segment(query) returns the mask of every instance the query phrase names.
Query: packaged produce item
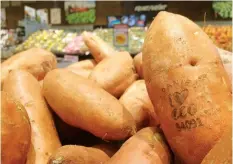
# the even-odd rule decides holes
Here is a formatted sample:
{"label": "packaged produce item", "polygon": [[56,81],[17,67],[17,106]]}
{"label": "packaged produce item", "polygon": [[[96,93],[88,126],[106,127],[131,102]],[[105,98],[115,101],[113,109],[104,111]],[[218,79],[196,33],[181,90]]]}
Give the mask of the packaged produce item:
{"label": "packaged produce item", "polygon": [[100,138],[107,140],[120,140],[130,136],[134,134],[136,130],[135,123],[130,113],[125,109],[123,107],[117,99],[101,88],[93,82],[76,74],[64,69],[57,69],[49,72],[46,76],[44,80],[43,89],[43,93],[47,101],[51,107],[62,120],[68,124],[72,126],[80,128],[89,132]]}
{"label": "packaged produce item", "polygon": [[[42,95],[41,88],[39,83],[32,75],[25,71],[21,70],[15,70],[10,72],[6,79],[3,87],[3,91],[7,92],[14,98],[18,100],[25,108],[28,114],[30,120],[31,128],[31,146],[27,158],[27,164],[41,164],[47,163],[50,156],[61,146],[53,120],[52,116]],[[14,138],[18,135],[18,133]]]}
{"label": "packaged produce item", "polygon": [[97,67],[94,68],[89,76],[89,79],[93,81],[99,85],[102,88],[111,94],[118,98],[122,95],[125,90],[139,77],[136,73],[132,58],[128,52],[117,52],[112,56],[104,59],[95,66]]}
{"label": "packaged produce item", "polygon": [[232,118],[232,104],[231,85],[230,80],[224,68],[217,50],[207,35],[194,23],[188,19],[179,15],[166,12],[160,12],[153,21],[146,36],[142,52],[143,56],[143,71],[148,93],[160,122],[160,126],[163,131],[170,146],[177,157],[181,158],[183,162],[190,164],[197,164],[201,162],[205,156],[221,137],[225,130],[231,126]]}
{"label": "packaged produce item", "polygon": [[25,164],[27,156],[31,142],[31,126],[29,120],[28,115],[23,105],[15,99],[12,98],[12,96],[5,92],[1,91],[1,163],[6,164]]}
{"label": "packaged produce item", "polygon": [[14,70],[21,69],[25,70],[29,72],[39,80],[42,80],[46,74],[46,73],[55,68],[56,68],[57,63],[56,58],[51,52],[38,48],[33,48],[26,51],[21,52],[17,54],[16,54],[5,61],[1,64],[1,84],[2,84],[5,78],[6,78],[10,71]]}
{"label": "packaged produce item", "polygon": [[159,129],[152,127],[148,127],[143,129],[138,132],[133,136],[126,141],[117,152],[110,160],[105,163],[108,164],[137,164],[135,163],[148,164],[152,163],[161,164],[170,164],[171,162],[171,157],[169,149],[165,142],[164,138]]}

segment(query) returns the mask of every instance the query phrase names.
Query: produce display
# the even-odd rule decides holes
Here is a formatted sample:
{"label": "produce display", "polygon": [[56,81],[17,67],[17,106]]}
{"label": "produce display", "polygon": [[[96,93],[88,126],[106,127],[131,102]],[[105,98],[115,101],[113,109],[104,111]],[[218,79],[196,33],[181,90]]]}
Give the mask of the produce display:
{"label": "produce display", "polygon": [[62,52],[63,52],[67,54],[83,54],[88,50],[84,48],[86,48],[84,43],[83,38],[80,34],[79,36],[76,36],[73,40],[68,43],[66,47],[62,50],[59,51]]}
{"label": "produce display", "polygon": [[225,50],[233,52],[232,51],[232,26],[212,26],[210,25],[203,28],[204,32],[209,36],[216,46]]}
{"label": "produce display", "polygon": [[232,18],[232,1],[225,2],[217,1],[215,3],[214,1],[212,5],[215,12],[217,14],[223,18]]}
{"label": "produce display", "polygon": [[96,19],[95,14],[95,9],[89,9],[88,11],[82,12],[78,12],[70,14],[66,16],[66,19],[69,24],[73,24],[86,23],[94,23],[95,19]]}
{"label": "produce display", "polygon": [[[94,58],[75,63],[64,68],[57,68],[53,53],[41,49],[33,48],[22,52],[10,58],[2,63],[1,70],[4,74],[2,81],[2,107],[1,124],[5,133],[1,133],[3,153],[2,161],[20,164],[98,164],[102,163],[109,164],[133,164],[138,163],[175,164],[177,160],[187,164],[206,164],[210,161],[217,164],[226,161],[232,162],[229,146],[231,135],[228,131],[232,128],[232,91],[230,77],[232,73],[229,69],[231,54],[219,54],[215,46],[201,28],[183,16],[166,12],[160,12],[153,21],[146,35],[142,50],[135,58],[130,57],[129,52],[116,50],[95,35],[87,32],[82,34],[83,39]],[[223,148],[225,148],[226,153],[220,152]],[[12,155],[16,148],[18,151]]]}
{"label": "produce display", "polygon": [[[60,30],[46,30],[38,31],[34,33],[22,44],[16,47],[15,52],[19,52],[33,47],[37,47],[45,49],[50,51],[56,54],[68,54],[72,55],[83,54],[90,51],[92,54],[93,49],[88,49],[89,45],[85,44],[93,44],[94,40],[103,40],[106,43],[102,43],[103,47],[102,48],[106,45],[113,50],[115,49],[119,51],[127,51],[131,54],[136,54],[141,52],[143,43],[145,38],[146,28],[138,27],[131,27],[128,32],[129,36],[129,47],[122,47],[119,49],[115,48],[113,44],[113,29],[109,28],[110,29],[95,29],[93,32],[85,33],[82,35],[78,35],[77,33],[67,32]],[[209,25],[202,28],[209,36],[217,47],[224,49],[228,51],[232,51],[232,26],[213,26]],[[86,41],[88,37],[92,37],[93,41],[90,40],[90,43]]]}
{"label": "produce display", "polygon": [[14,51],[17,45],[20,43],[19,38],[18,36],[17,38],[17,34],[15,30],[5,30],[1,29],[0,32],[0,37],[1,37],[0,41],[1,55],[1,59],[5,59],[8,58],[14,54]]}
{"label": "produce display", "polygon": [[77,35],[77,33],[65,32],[62,30],[41,30],[43,31],[38,31],[29,36],[27,40],[17,47],[15,51],[18,52],[29,49],[34,47],[46,49],[46,50],[59,53],[63,53],[63,50],[67,44],[73,40]]}

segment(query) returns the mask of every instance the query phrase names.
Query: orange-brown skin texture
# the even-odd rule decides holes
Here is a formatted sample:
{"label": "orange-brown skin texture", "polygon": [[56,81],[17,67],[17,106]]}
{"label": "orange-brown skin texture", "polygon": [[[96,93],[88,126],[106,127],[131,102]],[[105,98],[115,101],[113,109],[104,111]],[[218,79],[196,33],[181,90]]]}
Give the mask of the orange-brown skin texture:
{"label": "orange-brown skin texture", "polygon": [[96,62],[95,61],[91,59],[87,59],[87,60],[80,61],[72,64],[65,68],[71,71],[76,74],[86,78],[88,78],[93,69],[96,65]]}
{"label": "orange-brown skin texture", "polygon": [[48,72],[55,68],[56,68],[57,64],[56,58],[51,52],[38,48],[34,48],[27,50],[14,55],[5,61],[1,64],[1,85],[11,70],[23,69],[29,72],[35,77],[39,80],[42,80],[46,74]]}
{"label": "orange-brown skin texture", "polygon": [[14,98],[18,99],[20,103],[24,106],[29,116],[32,130],[31,139],[31,147],[28,156],[27,160],[27,164],[38,164],[47,163],[49,157],[55,150],[61,146],[54,124],[53,119],[51,114],[41,93],[41,88],[39,82],[29,73],[25,71],[21,70],[15,70],[10,73],[6,79],[3,87],[3,91],[5,91],[12,95]]}
{"label": "orange-brown skin texture", "polygon": [[24,107],[17,101],[11,97],[8,93],[1,91],[1,163],[4,164],[25,164],[30,145],[31,137],[31,129],[29,119]]}
{"label": "orange-brown skin texture", "polygon": [[42,80],[40,81],[39,82],[39,83],[42,89],[43,85],[43,80]]}
{"label": "orange-brown skin texture", "polygon": [[97,63],[104,59],[105,58],[114,55],[116,51],[109,45],[106,43],[100,38],[99,37],[92,34],[91,33],[83,32],[82,36],[85,43],[92,55]]}
{"label": "orange-brown skin texture", "polygon": [[107,163],[108,164],[170,164],[171,160],[171,158],[169,150],[166,144],[162,135],[160,134],[158,129],[153,127],[148,127],[143,129],[138,132],[124,143],[118,151]]}
{"label": "orange-brown skin texture", "polygon": [[155,123],[156,126],[158,120],[157,119],[153,106],[149,97],[148,94],[144,80],[137,80],[126,89],[126,90],[119,100],[122,105],[130,112],[134,119],[136,123],[137,127],[137,129],[140,129],[148,125],[150,121],[156,122]]}
{"label": "orange-brown skin texture", "polygon": [[134,65],[136,69],[136,71],[141,79],[145,78],[144,77],[143,74],[142,59],[142,53],[140,53],[136,55],[133,60],[134,60]]}
{"label": "orange-brown skin texture", "polygon": [[113,56],[106,58],[99,63],[97,65],[93,70],[89,77],[92,81],[96,82],[99,86],[114,96],[118,98],[122,95],[125,90],[135,81],[138,77],[137,73],[136,73],[132,58],[128,52],[119,52]]}
{"label": "orange-brown skin texture", "polygon": [[100,144],[96,145],[92,146],[92,147],[103,151],[104,152],[111,158],[118,150],[117,146],[110,144]]}
{"label": "orange-brown skin texture", "polygon": [[226,63],[228,64],[224,64],[224,67],[228,75],[231,82],[232,84],[232,64],[230,63]]}
{"label": "orange-brown skin texture", "polygon": [[232,129],[231,129],[225,133],[224,134],[223,136],[217,143],[209,152],[204,159],[201,164],[232,164]]}
{"label": "orange-brown skin texture", "polygon": [[64,69],[57,69],[48,73],[44,79],[43,92],[46,99],[49,104],[56,113],[63,121],[72,126],[80,128],[89,132],[93,134],[98,137],[108,140],[120,140],[125,138],[129,136],[134,133],[135,129],[135,123],[132,117],[129,112],[125,109],[123,107],[117,99],[91,81]]}
{"label": "orange-brown skin texture", "polygon": [[160,12],[152,23],[146,36],[143,48],[143,71],[148,93],[160,122],[161,127],[174,153],[186,163],[191,164],[199,164],[208,152],[222,135],[225,129],[231,125],[232,119],[232,111],[231,88],[230,81],[221,61],[217,50],[208,37],[196,24],[184,17],[166,12]]}
{"label": "orange-brown skin texture", "polygon": [[110,157],[103,151],[99,149],[91,147],[78,146],[74,145],[65,145],[67,146],[63,146],[60,148],[51,156],[49,161],[48,164],[52,164],[56,163],[61,164],[100,164],[104,163],[110,159]]}

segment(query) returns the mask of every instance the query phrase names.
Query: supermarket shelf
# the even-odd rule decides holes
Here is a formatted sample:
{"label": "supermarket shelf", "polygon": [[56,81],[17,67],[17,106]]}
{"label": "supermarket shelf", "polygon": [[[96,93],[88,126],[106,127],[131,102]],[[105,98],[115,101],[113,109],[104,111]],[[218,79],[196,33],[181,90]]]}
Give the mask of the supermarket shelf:
{"label": "supermarket shelf", "polygon": [[194,22],[200,26],[211,25],[219,26],[223,25],[227,25],[232,26],[232,21],[205,21],[207,22],[202,21],[201,21]]}

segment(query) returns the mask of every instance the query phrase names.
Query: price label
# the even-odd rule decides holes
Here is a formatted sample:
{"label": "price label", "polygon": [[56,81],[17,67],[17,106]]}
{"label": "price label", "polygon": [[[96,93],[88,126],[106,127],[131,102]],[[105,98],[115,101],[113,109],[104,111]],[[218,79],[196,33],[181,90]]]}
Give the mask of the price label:
{"label": "price label", "polygon": [[115,25],[114,28],[114,46],[117,47],[128,47],[128,39],[129,41],[128,37],[129,39],[128,34],[128,25],[124,24],[117,24],[119,25]]}

